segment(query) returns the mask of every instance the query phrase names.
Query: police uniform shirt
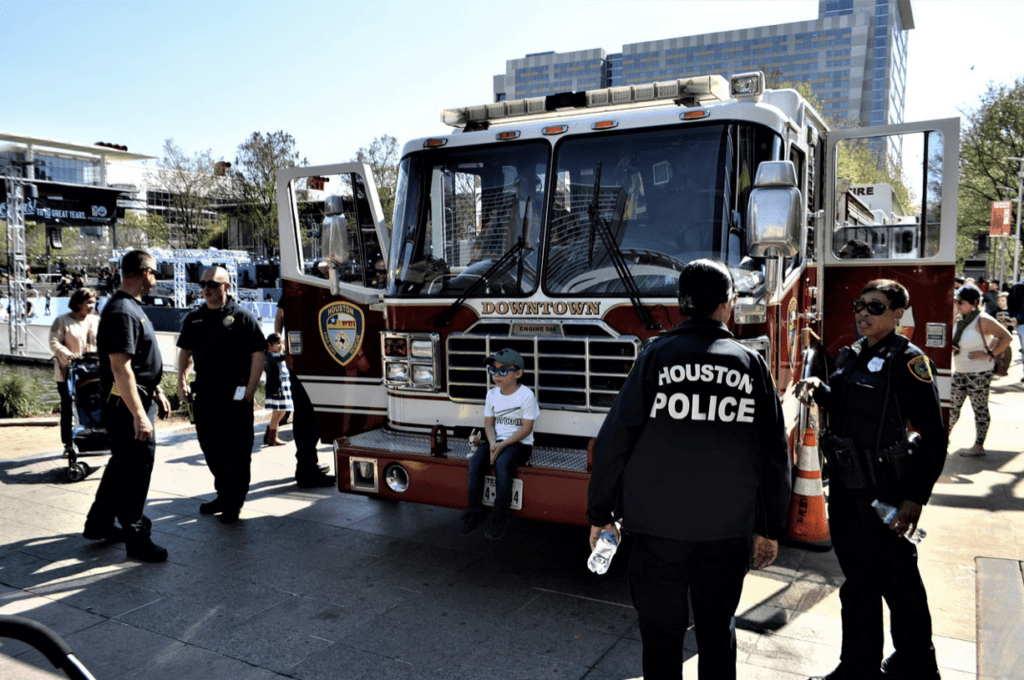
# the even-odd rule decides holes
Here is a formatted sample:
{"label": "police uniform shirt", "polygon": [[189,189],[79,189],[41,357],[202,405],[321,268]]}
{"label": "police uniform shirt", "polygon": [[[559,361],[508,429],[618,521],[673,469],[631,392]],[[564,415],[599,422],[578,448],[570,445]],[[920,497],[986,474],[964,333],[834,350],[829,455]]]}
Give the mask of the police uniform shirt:
{"label": "police uniform shirt", "polygon": [[131,356],[130,363],[137,385],[148,395],[159,382],[162,375],[163,364],[153,325],[144,312],[139,301],[127,293],[119,290],[110,297],[102,310],[97,336],[97,346],[100,357],[100,375],[102,394],[109,394],[114,385],[109,354],[124,353]]}
{"label": "police uniform shirt", "polygon": [[233,400],[237,388],[246,386],[249,382],[252,352],[266,350],[266,342],[259,324],[253,315],[242,307],[233,299],[229,299],[219,309],[211,309],[205,304],[186,315],[177,343],[178,347],[192,352],[194,362],[196,393],[200,399],[205,397]]}
{"label": "police uniform shirt", "polygon": [[[908,422],[921,436],[920,448],[913,455],[909,474],[894,491],[897,497],[881,499],[898,502],[907,499],[925,505],[944,465],[949,437],[943,422],[933,363],[920,349],[894,331],[870,348],[863,339],[844,351],[848,354],[843,364],[830,378],[828,388],[817,391],[816,398],[828,411],[830,432],[853,441],[858,450],[883,450],[904,440]],[[896,481],[879,476],[880,484],[890,490]],[[865,493],[875,493],[880,490],[868,488]]]}
{"label": "police uniform shirt", "polygon": [[606,418],[594,446],[594,467],[589,489],[588,521],[598,527],[620,517],[616,511],[621,487],[621,519],[631,532],[685,541],[716,540],[750,536],[755,529],[755,514],[762,518],[758,533],[777,539],[784,531],[791,490],[789,453],[780,402],[766,363],[757,353],[736,341],[724,325],[714,320],[690,320],[655,341],[641,354]]}

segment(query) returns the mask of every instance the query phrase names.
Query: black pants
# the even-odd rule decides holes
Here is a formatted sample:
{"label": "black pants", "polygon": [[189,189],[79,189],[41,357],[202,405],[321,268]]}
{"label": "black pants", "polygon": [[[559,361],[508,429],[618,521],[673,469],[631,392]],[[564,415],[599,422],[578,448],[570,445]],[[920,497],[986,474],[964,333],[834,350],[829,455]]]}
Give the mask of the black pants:
{"label": "black pants", "polygon": [[[99,527],[110,526],[116,518],[126,533],[126,542],[130,543],[149,539],[151,522],[143,514],[154,464],[156,443],[155,435],[144,441],[135,440],[134,417],[119,398],[110,397],[104,406],[103,413],[104,424],[108,434],[112,455],[105,469],[94,501],[87,515],[87,523]],[[155,403],[144,401],[149,419],[153,422],[156,410]]]}
{"label": "black pants", "polygon": [[749,565],[749,540],[743,537],[719,541],[687,542],[638,534],[634,536],[629,566],[629,580],[633,602],[638,614],[643,647],[643,680],[679,680],[682,674],[684,637],[689,621],[687,594],[689,590],[693,605],[696,639],[698,648],[698,674],[701,679],[730,680],[736,678],[736,643],[733,617],[741,596],[743,580]]}
{"label": "black pants", "polygon": [[292,398],[294,410],[293,415],[293,438],[296,448],[296,474],[315,474],[318,470],[318,464],[319,424],[311,401],[300,380],[292,373],[290,377]]}
{"label": "black pants", "polygon": [[66,381],[56,383],[57,390],[60,400],[60,428],[61,440],[65,447],[69,446],[72,442],[73,434],[73,412],[74,404]]}
{"label": "black pants", "polygon": [[927,670],[934,667],[935,659],[931,639],[932,631],[926,593],[918,568],[915,545],[898,536],[881,521],[870,504],[872,496],[852,493],[835,480],[830,483],[829,520],[833,546],[846,580],[840,588],[842,631],[842,665],[860,673],[877,672],[883,656],[883,628],[882,603],[883,597],[890,608],[891,635],[902,664]]}
{"label": "black pants", "polygon": [[252,405],[249,401],[205,396],[196,394],[194,412],[197,437],[209,469],[214,478],[216,493],[227,511],[236,511],[242,508],[249,489],[251,458],[254,441],[254,414]]}

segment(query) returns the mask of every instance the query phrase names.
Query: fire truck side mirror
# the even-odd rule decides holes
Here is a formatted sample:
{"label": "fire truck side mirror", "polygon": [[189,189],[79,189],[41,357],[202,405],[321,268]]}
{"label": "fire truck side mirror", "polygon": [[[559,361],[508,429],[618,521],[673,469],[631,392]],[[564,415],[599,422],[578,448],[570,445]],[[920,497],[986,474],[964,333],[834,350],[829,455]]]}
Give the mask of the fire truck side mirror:
{"label": "fire truck side mirror", "polygon": [[766,161],[758,167],[753,188],[748,200],[747,252],[754,257],[793,257],[803,250],[802,199],[797,184],[797,176],[794,164],[790,161]]}

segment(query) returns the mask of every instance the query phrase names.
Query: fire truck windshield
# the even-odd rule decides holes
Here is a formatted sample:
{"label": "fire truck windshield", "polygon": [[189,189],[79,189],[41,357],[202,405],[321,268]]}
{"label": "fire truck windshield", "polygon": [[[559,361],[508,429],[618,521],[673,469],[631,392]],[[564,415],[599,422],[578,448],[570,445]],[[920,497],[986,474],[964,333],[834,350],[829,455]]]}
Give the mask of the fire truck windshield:
{"label": "fire truck windshield", "polygon": [[[723,216],[730,216],[729,159],[733,145],[726,127],[715,125],[585,136],[565,140],[556,150],[552,208],[549,219],[544,288],[550,295],[599,294],[622,295],[628,285],[614,268],[616,244],[641,296],[675,296],[679,272],[686,262],[700,257],[723,257]],[[598,212],[610,238],[598,239],[587,211],[595,204],[594,191],[599,172]]]}
{"label": "fire truck windshield", "polygon": [[[457,297],[473,287],[475,296],[516,296],[536,289],[540,226],[550,148],[544,141],[515,144],[435,150],[407,156],[400,165],[393,237],[393,254],[398,266],[394,292],[401,295]],[[519,243],[521,237],[522,244],[504,266],[494,266]]]}
{"label": "fire truck windshield", "polygon": [[735,122],[587,134],[559,139],[552,157],[547,140],[425,150],[405,157],[400,166],[392,249],[396,272],[392,292],[398,296],[475,297],[525,297],[537,291],[538,282],[549,296],[675,297],[679,272],[685,263],[700,257],[719,257],[735,270],[759,268],[746,254],[743,221],[751,182],[760,161],[777,159],[781,149],[779,136],[763,126]]}

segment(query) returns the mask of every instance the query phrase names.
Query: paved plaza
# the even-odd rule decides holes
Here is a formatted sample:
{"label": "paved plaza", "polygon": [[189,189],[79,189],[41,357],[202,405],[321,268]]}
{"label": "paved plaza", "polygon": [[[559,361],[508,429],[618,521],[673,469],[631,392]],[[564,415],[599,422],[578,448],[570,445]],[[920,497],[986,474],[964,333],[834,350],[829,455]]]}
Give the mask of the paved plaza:
{"label": "paved plaza", "polygon": [[[260,449],[253,456],[253,487],[239,523],[227,526],[199,513],[199,503],[212,498],[212,481],[191,430],[161,432],[147,513],[154,521],[154,540],[170,550],[169,562],[153,565],[127,560],[123,546],[89,542],[79,535],[102,471],[77,484],[68,482],[59,450],[0,462],[0,612],[39,620],[60,634],[97,679],[203,679],[334,678],[425,680],[550,679],[627,680],[641,675],[639,635],[620,554],[608,576],[598,577],[585,570],[587,529],[517,521],[502,541],[485,540],[482,529],[467,536],[460,533],[459,511],[340,495],[335,489],[301,490],[293,484],[293,446]],[[966,458],[955,454],[972,443],[974,422],[969,407],[955,430],[947,465],[921,520],[929,535],[920,547],[920,565],[930,598],[938,660],[945,680],[976,678],[976,557],[1024,559],[1024,470],[1021,367],[1016,363],[992,393],[993,425],[985,458]],[[830,670],[837,663],[840,639],[838,587],[842,579],[834,554],[784,548],[776,565],[747,577],[738,616],[739,678],[793,680]],[[30,646],[0,639],[0,678],[63,678]],[[690,633],[684,675],[696,678],[696,651]],[[85,459],[102,465],[104,455]]]}

